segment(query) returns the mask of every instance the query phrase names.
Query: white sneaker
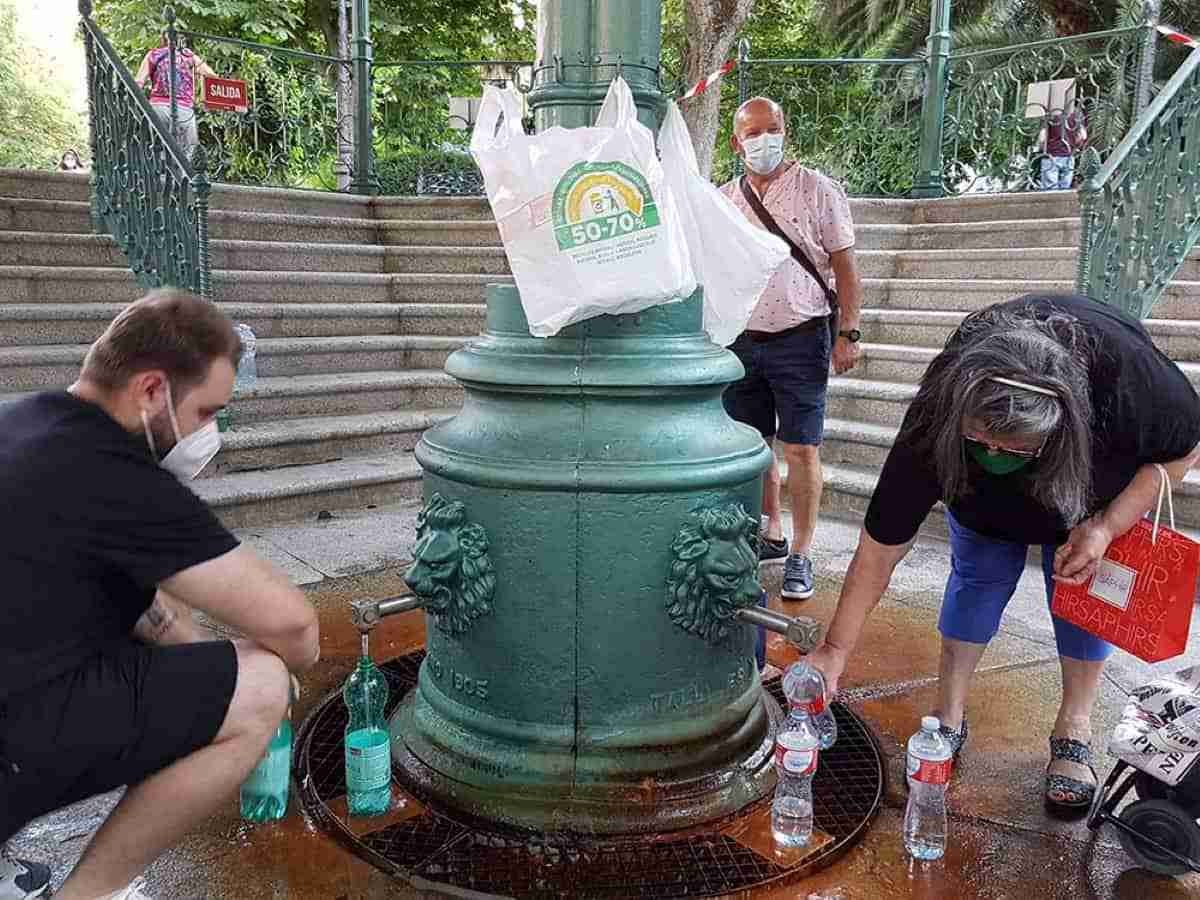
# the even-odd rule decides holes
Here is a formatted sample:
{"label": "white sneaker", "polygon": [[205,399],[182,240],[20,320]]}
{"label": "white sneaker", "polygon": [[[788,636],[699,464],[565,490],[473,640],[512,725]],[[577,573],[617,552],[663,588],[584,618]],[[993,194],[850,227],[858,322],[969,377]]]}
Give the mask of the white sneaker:
{"label": "white sneaker", "polygon": [[51,871],[47,865],[30,861],[17,859],[11,856],[6,847],[0,847],[0,900],[30,900],[44,896],[49,888],[51,880]]}
{"label": "white sneaker", "polygon": [[101,900],[154,900],[145,890],[146,884],[144,877],[138,877],[126,888],[109,895]]}

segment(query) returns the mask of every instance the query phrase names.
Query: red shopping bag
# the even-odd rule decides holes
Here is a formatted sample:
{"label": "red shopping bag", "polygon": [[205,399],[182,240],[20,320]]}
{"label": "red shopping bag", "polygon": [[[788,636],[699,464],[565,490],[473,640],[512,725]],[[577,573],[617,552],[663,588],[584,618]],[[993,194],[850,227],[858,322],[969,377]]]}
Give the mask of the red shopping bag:
{"label": "red shopping bag", "polygon": [[1158,507],[1153,523],[1144,518],[1110,545],[1091,580],[1082,585],[1055,584],[1052,613],[1148,662],[1159,662],[1185,652],[1200,571],[1200,545],[1171,528],[1158,526],[1165,494],[1173,527],[1174,519],[1168,478],[1162,467]]}

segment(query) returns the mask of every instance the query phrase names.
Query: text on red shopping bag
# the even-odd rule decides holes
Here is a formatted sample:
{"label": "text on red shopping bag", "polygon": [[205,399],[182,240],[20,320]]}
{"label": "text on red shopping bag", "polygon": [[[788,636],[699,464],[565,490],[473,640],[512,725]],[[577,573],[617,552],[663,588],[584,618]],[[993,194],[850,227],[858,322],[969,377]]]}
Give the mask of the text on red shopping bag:
{"label": "text on red shopping bag", "polygon": [[1111,544],[1092,579],[1083,585],[1056,584],[1052,609],[1054,614],[1148,662],[1160,661],[1183,653],[1186,647],[1200,566],[1200,545],[1172,529],[1160,527],[1154,541],[1152,524],[1144,519]]}

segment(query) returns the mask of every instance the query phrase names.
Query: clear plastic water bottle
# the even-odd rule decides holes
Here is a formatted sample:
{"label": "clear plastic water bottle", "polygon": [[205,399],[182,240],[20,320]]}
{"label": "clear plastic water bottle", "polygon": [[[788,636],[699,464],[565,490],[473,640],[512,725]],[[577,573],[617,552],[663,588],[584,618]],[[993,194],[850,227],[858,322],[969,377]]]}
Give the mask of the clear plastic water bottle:
{"label": "clear plastic water bottle", "polygon": [[837,738],[837,727],[835,718],[826,701],[826,685],[822,672],[804,661],[800,660],[790,666],[784,675],[782,684],[783,690],[790,704],[800,704],[806,708],[820,737],[820,749],[826,750],[833,746]]}
{"label": "clear plastic water bottle", "polygon": [[945,850],[947,831],[947,817],[945,795],[952,768],[952,751],[949,744],[939,732],[940,722],[936,716],[924,716],[921,721],[921,730],[911,737],[907,746],[907,775],[909,787],[909,796],[904,819],[904,840],[907,851],[916,859],[929,860],[942,858]]}
{"label": "clear plastic water bottle", "polygon": [[787,718],[780,726],[776,739],[775,764],[778,781],[772,808],[772,833],[776,844],[785,847],[802,847],[809,843],[813,828],[812,781],[817,769],[819,754],[819,735],[805,707],[792,704]]}
{"label": "clear plastic water bottle", "polygon": [[343,696],[350,716],[345,731],[345,763],[348,809],[352,816],[372,816],[387,812],[391,802],[391,768],[390,737],[385,717],[389,688],[385,677],[374,664],[369,654],[368,635],[362,634],[362,652],[358,665],[344,685]]}
{"label": "clear plastic water bottle", "polygon": [[[256,336],[248,325],[241,323],[234,326],[241,342],[241,353],[235,374],[234,389],[234,397],[241,397],[254,391],[257,385]],[[232,414],[228,405],[217,414],[219,431],[227,431],[232,424]]]}
{"label": "clear plastic water bottle", "polygon": [[242,818],[254,822],[267,822],[282,819],[287,812],[292,751],[293,733],[290,716],[283,720],[268,746],[263,757],[241,786],[240,791],[240,806]]}

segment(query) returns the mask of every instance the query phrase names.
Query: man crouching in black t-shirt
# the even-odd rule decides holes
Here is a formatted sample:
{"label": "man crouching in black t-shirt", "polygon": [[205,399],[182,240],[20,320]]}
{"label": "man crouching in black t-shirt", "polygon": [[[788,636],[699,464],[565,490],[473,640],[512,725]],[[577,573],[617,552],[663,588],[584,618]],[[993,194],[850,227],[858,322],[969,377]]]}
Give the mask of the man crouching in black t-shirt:
{"label": "man crouching in black t-shirt", "polygon": [[[178,290],[159,290],[123,310],[88,352],[79,379],[68,391],[42,393],[0,408],[0,505],[9,526],[0,550],[0,846],[35,817],[124,784],[130,787],[55,897],[66,900],[121,896],[145,867],[230,797],[261,757],[289,704],[289,673],[304,672],[318,659],[318,625],[312,606],[280,570],[239,543],[181,480],[194,478],[220,447],[214,418],[230,399],[240,344],[230,321],[212,304]],[[244,641],[217,640],[194,623],[191,610],[200,610],[247,635]]]}

